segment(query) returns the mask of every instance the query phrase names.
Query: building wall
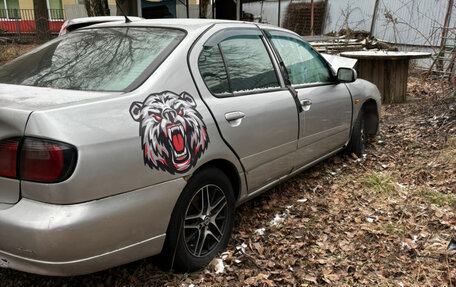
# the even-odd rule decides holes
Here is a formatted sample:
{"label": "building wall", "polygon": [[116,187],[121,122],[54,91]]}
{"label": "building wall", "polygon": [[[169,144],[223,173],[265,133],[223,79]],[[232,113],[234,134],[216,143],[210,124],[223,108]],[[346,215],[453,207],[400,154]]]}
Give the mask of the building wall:
{"label": "building wall", "polygon": [[19,5],[20,9],[33,9],[33,0],[19,0]]}

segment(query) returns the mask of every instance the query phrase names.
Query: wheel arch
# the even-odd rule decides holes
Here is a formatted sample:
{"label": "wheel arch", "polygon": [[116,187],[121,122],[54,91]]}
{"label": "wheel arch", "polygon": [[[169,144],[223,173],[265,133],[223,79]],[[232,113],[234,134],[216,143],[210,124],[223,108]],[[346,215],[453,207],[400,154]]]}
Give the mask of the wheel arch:
{"label": "wheel arch", "polygon": [[367,99],[363,104],[361,108],[362,113],[365,118],[365,124],[366,132],[370,135],[376,135],[378,131],[379,123],[379,118],[377,102],[373,99]]}
{"label": "wheel arch", "polygon": [[241,185],[241,179],[238,171],[234,164],[229,161],[225,159],[214,159],[207,162],[202,165],[194,172],[192,176],[196,174],[201,170],[208,168],[216,168],[222,171],[228,178],[232,186],[234,194],[235,201],[237,202],[241,193],[242,188]]}

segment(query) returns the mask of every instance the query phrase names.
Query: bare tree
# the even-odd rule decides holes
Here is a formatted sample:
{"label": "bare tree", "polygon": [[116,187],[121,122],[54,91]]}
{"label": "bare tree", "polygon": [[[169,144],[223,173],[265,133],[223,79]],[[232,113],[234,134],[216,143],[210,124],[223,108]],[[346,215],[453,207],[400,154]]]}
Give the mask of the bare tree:
{"label": "bare tree", "polygon": [[49,40],[51,35],[50,33],[49,22],[48,20],[49,18],[46,0],[33,0],[34,10],[34,14],[36,26],[36,30],[37,40],[41,42],[44,42]]}
{"label": "bare tree", "polygon": [[87,11],[87,13],[89,17],[96,16],[109,16],[110,12],[107,0],[85,0],[85,7]]}

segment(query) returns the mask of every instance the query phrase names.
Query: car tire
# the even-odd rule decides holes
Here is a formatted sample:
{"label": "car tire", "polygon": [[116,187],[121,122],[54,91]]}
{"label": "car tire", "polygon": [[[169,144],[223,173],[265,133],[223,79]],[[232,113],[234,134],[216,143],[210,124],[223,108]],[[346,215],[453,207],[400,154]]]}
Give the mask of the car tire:
{"label": "car tire", "polygon": [[360,157],[364,154],[367,136],[365,128],[365,115],[362,109],[359,113],[358,117],[353,128],[351,138],[347,146],[347,151],[349,154],[354,153],[356,156]]}
{"label": "car tire", "polygon": [[189,272],[197,270],[208,264],[218,253],[225,248],[230,237],[233,225],[235,204],[233,188],[227,176],[220,170],[216,168],[206,168],[196,173],[189,181],[179,198],[173,211],[167,232],[167,235],[161,257],[161,263],[167,269],[172,269],[178,272]]}

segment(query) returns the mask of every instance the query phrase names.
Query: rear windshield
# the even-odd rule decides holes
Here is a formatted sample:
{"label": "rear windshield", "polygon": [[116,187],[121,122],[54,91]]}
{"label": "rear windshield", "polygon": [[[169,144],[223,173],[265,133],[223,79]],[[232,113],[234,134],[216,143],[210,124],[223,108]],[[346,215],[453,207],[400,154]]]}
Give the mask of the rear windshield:
{"label": "rear windshield", "polygon": [[173,29],[161,28],[116,27],[82,30],[73,32],[49,42],[28,54],[0,67],[0,83],[64,89],[102,91],[125,91],[134,89],[142,83],[150,74],[177,45],[185,35],[183,31]]}

